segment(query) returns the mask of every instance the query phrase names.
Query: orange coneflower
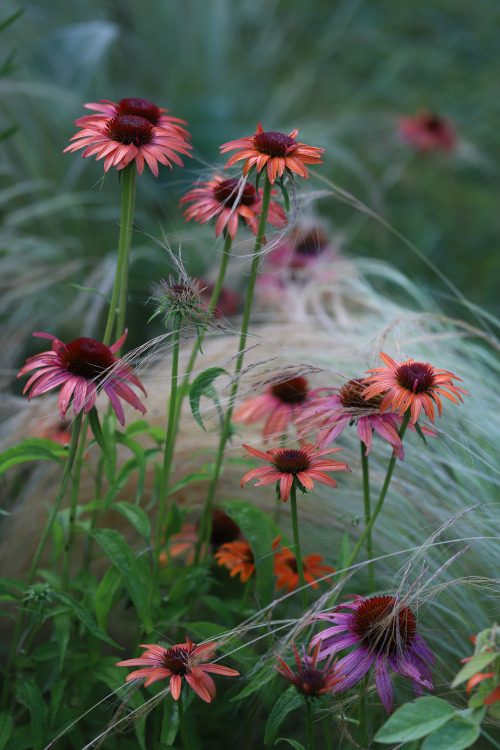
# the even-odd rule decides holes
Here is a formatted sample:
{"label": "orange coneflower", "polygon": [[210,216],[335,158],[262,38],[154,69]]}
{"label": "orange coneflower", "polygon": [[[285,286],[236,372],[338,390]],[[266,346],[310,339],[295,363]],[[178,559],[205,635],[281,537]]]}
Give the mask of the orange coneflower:
{"label": "orange coneflower", "polygon": [[465,390],[454,385],[452,379],[462,380],[447,370],[438,370],[428,363],[415,362],[412,358],[402,363],[394,360],[386,354],[380,351],[380,356],[388,367],[376,368],[367,371],[375,373],[363,381],[368,386],[362,391],[362,395],[366,400],[380,394],[384,394],[380,408],[381,415],[389,409],[402,414],[411,407],[411,419],[415,424],[422,409],[433,423],[435,414],[434,400],[440,417],[442,413],[442,404],[440,396],[444,396],[456,404],[463,400],[460,394],[469,395]]}
{"label": "orange coneflower", "polygon": [[[193,218],[201,224],[205,223],[217,217],[215,232],[217,238],[226,227],[231,239],[236,236],[240,217],[245,221],[253,233],[257,234],[258,225],[262,207],[262,189],[258,192],[251,184],[234,178],[226,179],[217,173],[211,180],[199,184],[188,192],[179,202],[179,206],[192,201],[184,214],[186,222]],[[286,226],[286,216],[282,208],[276,202],[270,201],[267,222],[280,229]]]}
{"label": "orange coneflower", "polygon": [[273,131],[263,131],[260,121],[255,135],[251,137],[246,137],[225,143],[220,148],[221,154],[236,149],[241,149],[230,158],[226,165],[226,169],[242,159],[246,159],[243,169],[243,176],[247,173],[255,163],[258,174],[265,166],[270,183],[274,184],[276,177],[281,177],[286,169],[308,179],[309,175],[305,165],[322,163],[321,155],[326,149],[309,146],[303,143],[298,143],[295,139],[299,129],[294,129],[289,135]]}
{"label": "orange coneflower", "polygon": [[203,663],[215,656],[215,650],[217,643],[213,641],[197,646],[186,636],[186,643],[178,644],[167,649],[159,645],[143,645],[139,647],[147,649],[142,657],[118,662],[115,666],[142,666],[147,667],[130,673],[126,678],[126,682],[137,679],[146,678],[144,685],[147,686],[165,678],[170,677],[169,685],[171,694],[174,700],[178,700],[181,692],[183,677],[203,701],[210,703],[216,694],[215,684],[207,672],[228,676],[238,676],[239,672],[219,664],[207,664]]}
{"label": "orange coneflower", "polygon": [[247,445],[242,445],[252,455],[272,464],[272,466],[256,468],[246,473],[241,481],[241,486],[252,479],[259,478],[255,486],[261,486],[273,483],[278,483],[278,493],[283,502],[287,502],[294,480],[303,489],[312,490],[314,486],[314,480],[335,488],[338,484],[324,472],[329,471],[350,470],[347,464],[331,460],[325,460],[319,457],[342,450],[338,448],[319,451],[314,445],[306,444],[299,449],[270,449],[265,453]]}
{"label": "orange coneflower", "polygon": [[252,550],[247,541],[235,541],[221,545],[214,558],[220,566],[225,566],[230,572],[230,577],[236,577],[239,573],[241,582],[246,583],[255,571],[255,562]]}
{"label": "orange coneflower", "polygon": [[[299,586],[300,582],[296,557],[290,549],[285,546],[274,552],[274,574],[277,578],[276,586],[278,590],[286,587],[288,594]],[[323,559],[321,555],[317,554],[313,554],[304,557],[302,561],[304,576],[304,580],[314,588],[318,588],[318,584],[316,579],[321,578],[331,583],[331,579],[325,578],[325,574],[336,572],[334,568],[323,564]],[[272,547],[278,547],[275,542]]]}

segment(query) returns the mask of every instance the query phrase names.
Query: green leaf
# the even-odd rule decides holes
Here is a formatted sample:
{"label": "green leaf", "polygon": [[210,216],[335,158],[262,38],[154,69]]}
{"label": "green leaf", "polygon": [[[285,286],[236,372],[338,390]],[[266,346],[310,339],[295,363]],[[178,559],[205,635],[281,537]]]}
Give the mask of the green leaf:
{"label": "green leaf", "polygon": [[30,714],[30,720],[33,742],[33,750],[43,750],[46,744],[48,728],[48,708],[37,685],[31,680],[24,680],[19,684],[20,701],[27,707]]}
{"label": "green leaf", "polygon": [[8,449],[0,454],[0,473],[4,472],[10,467],[23,462],[39,460],[52,460],[57,462],[61,462],[66,458],[68,451],[65,447],[51,440],[42,438],[31,438],[22,441],[19,445]]}
{"label": "green leaf", "polygon": [[98,626],[91,614],[77,601],[70,595],[64,592],[54,592],[53,596],[71,609],[73,613],[87,629],[91,633],[98,638],[104,641],[113,647],[120,648],[114,640]]}
{"label": "green leaf", "polygon": [[159,427],[151,427],[147,421],[148,420],[137,420],[130,424],[126,429],[125,434],[130,437],[146,433],[150,435],[156,442],[161,443],[165,441],[165,430]]}
{"label": "green leaf", "polygon": [[342,538],[339,550],[339,554],[337,564],[337,570],[343,570],[348,561],[350,557],[350,552],[351,548],[349,534],[345,533]]}
{"label": "green leaf", "polygon": [[143,538],[149,543],[151,535],[151,524],[148,516],[142,508],[123,501],[112,503],[111,507],[127,519]]}
{"label": "green leaf", "polygon": [[15,21],[24,13],[24,9],[20,9],[14,13],[6,19],[0,23],[0,32],[2,31]]}
{"label": "green leaf", "polygon": [[93,288],[80,285],[76,283],[70,283],[69,286],[76,289],[80,291],[87,292],[94,294],[101,297],[110,305],[111,300],[105,294],[98,290]]}
{"label": "green leaf", "polygon": [[306,750],[302,744],[295,740],[293,740],[286,738],[278,738],[275,743],[275,746],[279,742],[287,742],[296,750]]}
{"label": "green leaf", "polygon": [[96,407],[95,406],[88,412],[89,422],[90,426],[95,439],[102,451],[107,461],[111,460],[110,459],[110,455],[104,437],[101,427]]}
{"label": "green leaf", "polygon": [[181,479],[169,488],[168,495],[170,495],[190,484],[197,481],[205,481],[211,478],[212,473],[208,468],[204,471],[191,472],[187,474]]}
{"label": "green leaf", "polygon": [[52,729],[56,723],[57,715],[61,706],[61,703],[65,695],[68,681],[65,679],[60,679],[51,687],[51,693],[49,709],[49,724]]}
{"label": "green leaf", "polygon": [[480,728],[462,720],[457,720],[449,722],[428,736],[422,746],[422,750],[464,750],[469,747],[476,741],[480,734]]}
{"label": "green leaf", "polygon": [[264,744],[272,742],[284,720],[288,714],[296,709],[303,704],[305,700],[305,696],[301,693],[293,686],[289,686],[285,692],[283,692],[273,707],[269,716],[265,729]]}
{"label": "green leaf", "polygon": [[143,493],[146,472],[147,456],[154,455],[158,452],[158,449],[153,449],[146,452],[138,442],[118,432],[116,434],[117,442],[126,446],[135,455],[137,469],[139,474],[139,479],[137,484],[136,497],[136,504],[139,503]]}
{"label": "green leaf", "polygon": [[462,668],[455,677],[452,683],[452,688],[467,680],[475,674],[482,671],[486,666],[496,659],[498,655],[493,652],[484,652],[472,657]]}
{"label": "green leaf", "polygon": [[178,705],[177,701],[170,701],[168,705],[165,706],[163,719],[161,729],[160,741],[169,748],[174,743],[179,727],[179,722]]}
{"label": "green leaf", "polygon": [[105,629],[108,614],[113,602],[113,598],[122,581],[123,576],[119,569],[112,565],[105,573],[101,581],[95,596],[95,609],[97,622],[100,628]]}
{"label": "green leaf", "polygon": [[63,667],[70,638],[71,618],[66,614],[60,614],[53,617],[53,624],[59,652],[58,667],[60,673],[63,673]]}
{"label": "green leaf", "polygon": [[224,501],[223,506],[228,514],[237,524],[251,547],[254,556],[257,581],[257,590],[262,608],[272,600],[274,584],[273,575],[273,554],[272,545],[273,537],[279,535],[279,529],[266,513],[245,500]]}
{"label": "green leaf", "polygon": [[422,697],[413,702],[401,706],[388,720],[375,735],[375,741],[383,743],[406,742],[424,737],[440,727],[451,719],[454,714],[454,707],[446,701],[433,697]]}
{"label": "green leaf", "polygon": [[415,422],[414,426],[417,433],[426,446],[427,444],[427,442],[424,434],[418,422]]}
{"label": "green leaf", "polygon": [[13,728],[13,718],[10,712],[4,712],[0,714],[0,750],[3,750],[6,744],[11,736]]}
{"label": "green leaf", "polygon": [[189,399],[193,416],[197,423],[205,430],[200,413],[200,400],[203,395],[213,400],[218,405],[218,401],[216,393],[212,386],[213,381],[221,374],[230,375],[224,369],[215,367],[216,368],[209,368],[198,375],[193,382],[190,387]]}

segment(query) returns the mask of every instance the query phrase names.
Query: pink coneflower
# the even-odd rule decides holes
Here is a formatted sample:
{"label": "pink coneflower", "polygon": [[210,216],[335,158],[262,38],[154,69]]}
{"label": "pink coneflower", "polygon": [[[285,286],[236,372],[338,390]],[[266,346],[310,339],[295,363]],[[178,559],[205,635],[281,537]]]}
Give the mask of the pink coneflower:
{"label": "pink coneflower", "polygon": [[134,374],[131,366],[112,355],[122,347],[127,335],[126,331],[116,343],[109,347],[94,339],[82,337],[65,344],[52,335],[38,332],[32,335],[52,340],[52,350],[43,352],[28,359],[26,363],[19,373],[18,377],[36,369],[36,373],[30,377],[23,391],[23,395],[31,388],[28,400],[62,385],[59,396],[59,410],[63,419],[72,399],[75,415],[82,411],[87,414],[94,405],[100,388],[106,393],[120,423],[124,424],[124,413],[120,399],[124,400],[144,414],[147,410],[128,384],[134,385],[146,393],[140,381]]}
{"label": "pink coneflower", "polygon": [[255,570],[255,559],[250,545],[245,541],[233,541],[222,545],[214,556],[219,566],[225,566],[230,572],[230,577],[234,577],[240,574],[240,581],[244,583],[249,580]]}
{"label": "pink coneflower", "polygon": [[228,161],[225,168],[227,169],[242,159],[246,160],[243,169],[244,177],[254,164],[259,174],[266,166],[269,182],[273,185],[277,177],[282,177],[285,169],[307,179],[309,175],[305,165],[322,163],[321,156],[325,149],[306,145],[295,140],[299,129],[295,129],[288,135],[283,133],[271,131],[263,131],[260,121],[255,135],[251,137],[246,137],[223,144],[220,148],[221,154],[232,150],[239,149]]}
{"label": "pink coneflower", "polygon": [[266,418],[263,430],[263,436],[265,441],[273,437],[277,439],[285,433],[288,427],[307,404],[311,401],[309,385],[307,380],[303,375],[279,381],[268,386],[263,394],[246,400],[234,413],[233,420],[238,423],[251,424]]}
{"label": "pink coneflower", "polygon": [[364,389],[361,379],[352,379],[339,389],[334,389],[332,395],[324,396],[311,401],[309,405],[296,417],[295,423],[298,428],[299,440],[314,429],[319,429],[316,442],[319,448],[324,449],[350,424],[357,423],[357,436],[366,446],[365,456],[369,454],[372,442],[372,431],[374,430],[384,439],[389,442],[395,452],[402,461],[404,457],[403,447],[398,432],[398,425],[394,415],[389,413],[381,414],[380,407],[382,400],[382,396],[376,396],[370,399],[364,399],[361,394]]}
{"label": "pink coneflower", "polygon": [[[422,688],[433,690],[432,675],[429,666],[435,663],[434,655],[417,631],[415,618],[410,608],[399,603],[394,596],[376,596],[369,598],[357,595],[354,602],[340,605],[330,613],[315,616],[314,618],[329,621],[334,625],[313,637],[309,648],[320,646],[319,658],[325,658],[351,646],[355,647],[349,654],[340,659],[337,665],[338,677],[343,676],[343,680],[333,691],[339,692],[350,688],[359,682],[374,664],[376,686],[383,705],[388,714],[393,710],[393,690],[388,668],[411,680],[416,696],[422,695]],[[342,609],[352,610],[342,613]]]}
{"label": "pink coneflower", "polygon": [[[278,590],[286,587],[288,593],[296,589],[300,583],[296,556],[286,546],[274,552],[274,574],[277,578],[276,586]],[[321,579],[331,582],[331,579],[325,577],[326,574],[335,572],[334,568],[323,564],[323,559],[321,555],[317,554],[313,554],[304,557],[302,561],[303,566],[304,580],[314,588],[318,588],[317,579]],[[273,544],[273,548],[278,545]]]}
{"label": "pink coneflower", "polygon": [[423,152],[440,151],[448,151],[454,148],[456,140],[454,127],[450,121],[444,118],[426,110],[420,110],[413,116],[399,118],[398,127],[401,138],[417,150]]}
{"label": "pink coneflower", "polygon": [[367,371],[375,373],[363,381],[367,386],[360,394],[366,399],[370,399],[382,393],[384,395],[379,409],[382,414],[389,409],[402,414],[411,407],[411,418],[414,424],[418,419],[422,408],[430,420],[434,421],[435,412],[433,400],[437,406],[439,417],[442,413],[442,404],[440,396],[444,396],[456,404],[463,400],[460,394],[469,395],[465,390],[452,384],[452,379],[462,380],[451,372],[444,370],[436,370],[430,363],[415,362],[412,358],[402,363],[393,360],[381,351],[380,356],[388,367],[382,368],[374,368]]}
{"label": "pink coneflower", "polygon": [[301,489],[312,490],[314,486],[314,480],[335,488],[338,484],[324,472],[331,471],[350,470],[347,464],[331,460],[325,460],[321,457],[330,453],[339,451],[339,448],[319,451],[314,445],[306,444],[299,449],[272,449],[264,453],[247,445],[242,445],[251,455],[273,464],[268,467],[255,468],[245,474],[241,481],[241,488],[248,481],[259,478],[255,486],[261,486],[278,482],[277,489],[279,496],[283,502],[287,502],[294,480]]}
{"label": "pink coneflower", "polygon": [[186,636],[186,643],[178,644],[167,649],[158,645],[143,645],[139,647],[147,649],[141,658],[132,659],[119,662],[115,666],[145,666],[145,668],[134,671],[126,677],[126,682],[137,679],[145,678],[144,687],[150,685],[160,680],[170,677],[169,685],[171,694],[174,700],[178,700],[181,692],[183,677],[203,701],[208,703],[215,698],[216,692],[215,684],[207,672],[228,676],[238,676],[240,672],[219,664],[204,664],[209,659],[214,658],[217,643],[213,641],[197,646]]}
{"label": "pink coneflower", "polygon": [[104,171],[106,172],[113,166],[120,171],[135,159],[138,174],[142,174],[146,162],[155,176],[158,176],[158,162],[171,167],[173,162],[180,166],[184,166],[177,153],[190,156],[189,151],[193,147],[187,142],[188,133],[179,125],[182,121],[162,115],[163,111],[147,100],[133,99],[123,99],[117,104],[105,100],[100,104],[83,105],[93,109],[100,109],[104,114],[84,116],[74,122],[83,129],[69,140],[74,141],[63,152],[72,152],[85,147],[82,158],[96,154],[96,160],[104,158]]}
{"label": "pink coneflower", "polygon": [[316,226],[299,226],[291,235],[284,237],[282,241],[267,254],[266,259],[266,265],[280,269],[288,268],[293,271],[308,268],[322,260],[332,262],[338,257],[324,230]]}
{"label": "pink coneflower", "polygon": [[[256,236],[262,207],[261,201],[263,190],[257,191],[251,184],[234,178],[226,179],[217,173],[210,181],[199,184],[188,192],[179,202],[179,206],[192,202],[184,214],[186,222],[193,218],[201,224],[205,223],[217,217],[215,232],[217,238],[226,227],[231,238],[235,238],[241,217]],[[270,201],[267,222],[280,229],[284,228],[287,222],[285,212],[276,202]]]}
{"label": "pink coneflower", "polygon": [[328,692],[332,692],[334,688],[342,679],[338,674],[338,668],[333,662],[333,658],[328,660],[322,669],[318,669],[317,665],[320,643],[314,650],[311,657],[307,654],[305,647],[303,645],[303,656],[301,660],[296,644],[292,643],[292,647],[297,668],[296,674],[276,652],[275,655],[280,665],[274,667],[277,671],[294,685],[297,690],[307,696],[313,697]]}

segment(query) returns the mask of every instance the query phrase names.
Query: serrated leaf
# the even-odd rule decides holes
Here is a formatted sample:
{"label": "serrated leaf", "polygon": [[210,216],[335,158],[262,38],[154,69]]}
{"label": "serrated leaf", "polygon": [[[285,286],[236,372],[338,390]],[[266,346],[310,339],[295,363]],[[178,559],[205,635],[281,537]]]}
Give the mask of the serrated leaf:
{"label": "serrated leaf", "polygon": [[498,657],[494,652],[484,652],[472,657],[462,668],[455,677],[452,683],[452,688],[469,679],[478,672],[480,672],[488,665]]}
{"label": "serrated leaf", "polygon": [[43,750],[46,744],[48,728],[48,708],[37,685],[31,680],[23,680],[19,686],[20,697],[22,702],[28,709],[30,716],[30,720],[33,743],[33,750]]}
{"label": "serrated leaf", "polygon": [[102,451],[107,461],[111,460],[110,459],[110,455],[104,437],[101,427],[96,407],[95,406],[88,412],[89,423],[93,434],[95,439]]}
{"label": "serrated leaf", "polygon": [[67,448],[51,440],[43,438],[30,438],[22,441],[19,445],[8,449],[0,454],[0,473],[4,472],[10,467],[23,462],[41,460],[51,460],[61,463],[66,457],[68,453]]}
{"label": "serrated leaf", "polygon": [[401,706],[388,720],[375,735],[375,741],[382,743],[406,742],[424,737],[449,721],[454,715],[454,707],[444,700],[433,697],[422,697],[413,702]]}
{"label": "serrated leaf", "polygon": [[111,566],[105,573],[100,583],[96,593],[94,606],[95,606],[96,617],[99,627],[105,629],[108,614],[112,604],[114,595],[121,583],[123,578],[122,573],[115,566]]}
{"label": "serrated leaf", "polygon": [[130,522],[130,523],[147,542],[149,543],[151,535],[151,524],[148,516],[142,508],[123,501],[112,503],[111,507],[119,513]]}
{"label": "serrated leaf", "polygon": [[289,713],[302,705],[305,700],[305,696],[301,693],[293,686],[289,686],[284,693],[282,693],[273,707],[266,724],[264,739],[265,744],[272,742],[282,724]]}
{"label": "serrated leaf", "polygon": [[88,610],[84,607],[70,595],[64,592],[54,592],[53,596],[60,601],[69,607],[77,619],[86,627],[88,631],[101,640],[106,642],[113,647],[120,648],[116,642],[103,630],[98,625]]}
{"label": "serrated leaf", "polygon": [[216,368],[209,368],[198,375],[190,386],[189,396],[192,413],[195,420],[201,426],[203,430],[206,430],[200,415],[200,400],[203,395],[215,401],[217,399],[215,391],[212,386],[213,381],[220,375],[224,374],[230,376],[224,369],[215,367]]}
{"label": "serrated leaf", "polygon": [[13,718],[10,712],[2,712],[0,715],[0,750],[3,750],[5,746],[10,738],[13,730]]}
{"label": "serrated leaf", "polygon": [[464,750],[474,744],[480,734],[480,728],[462,720],[455,720],[447,723],[431,734],[427,737],[422,746],[422,750]]}

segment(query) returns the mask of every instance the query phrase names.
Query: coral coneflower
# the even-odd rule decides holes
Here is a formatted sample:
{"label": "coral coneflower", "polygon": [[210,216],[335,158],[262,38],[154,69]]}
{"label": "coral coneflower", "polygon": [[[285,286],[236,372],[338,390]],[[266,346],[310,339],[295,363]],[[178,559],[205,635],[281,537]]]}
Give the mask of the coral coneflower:
{"label": "coral coneflower", "polygon": [[268,467],[255,468],[245,474],[241,481],[241,486],[252,479],[259,478],[255,486],[261,486],[278,482],[277,489],[279,496],[283,502],[287,502],[294,480],[298,483],[301,489],[312,490],[314,486],[314,480],[335,488],[338,484],[324,471],[331,471],[350,470],[346,463],[321,458],[323,456],[342,449],[317,450],[316,445],[306,444],[299,449],[272,449],[264,453],[247,445],[242,445],[251,455],[273,464]]}
{"label": "coral coneflower", "polygon": [[[274,574],[277,578],[276,586],[278,590],[286,587],[288,594],[299,586],[300,581],[298,571],[297,559],[291,550],[286,547],[284,547],[274,552]],[[310,583],[313,588],[318,588],[317,578],[322,578],[330,583],[332,581],[328,578],[324,578],[326,574],[335,572],[334,568],[323,564],[323,559],[321,555],[317,554],[312,554],[304,557],[302,561],[305,582]]]}
{"label": "coral coneflower", "polygon": [[303,658],[301,659],[296,645],[293,642],[292,646],[297,667],[297,672],[296,674],[276,652],[275,655],[280,665],[274,667],[278,672],[293,684],[298,691],[309,697],[313,697],[325,693],[333,691],[335,685],[337,685],[342,679],[338,674],[338,668],[333,662],[333,657],[327,661],[322,669],[317,668],[317,664],[320,644],[317,645],[310,657],[303,646]]}
{"label": "coral coneflower", "polygon": [[142,657],[118,662],[115,666],[141,666],[145,667],[129,674],[126,678],[126,682],[137,679],[146,678],[144,685],[147,686],[163,679],[170,677],[169,685],[171,694],[174,700],[178,700],[181,692],[183,676],[201,699],[208,703],[216,696],[216,687],[208,672],[229,676],[238,676],[240,672],[219,664],[204,664],[208,659],[212,659],[215,655],[216,641],[208,642],[198,646],[192,642],[186,636],[186,643],[178,644],[167,649],[159,645],[143,645],[139,647],[147,649]]}
{"label": "coral coneflower", "polygon": [[423,152],[440,151],[449,151],[454,148],[456,142],[455,131],[451,122],[444,118],[426,110],[420,110],[413,116],[399,118],[398,127],[401,138],[417,150]]}
{"label": "coral coneflower", "polygon": [[435,414],[434,401],[440,417],[442,413],[442,404],[440,396],[444,396],[456,404],[463,400],[460,394],[469,395],[465,390],[454,385],[451,379],[462,380],[451,372],[444,370],[438,370],[428,363],[416,362],[412,359],[401,363],[394,360],[386,354],[380,351],[380,356],[388,367],[382,368],[373,368],[367,372],[375,373],[363,381],[367,386],[360,394],[366,399],[370,399],[382,393],[383,397],[380,407],[381,414],[390,409],[401,414],[411,407],[411,418],[414,423],[418,420],[421,410],[424,410],[429,419],[433,422]]}
{"label": "coral coneflower", "polygon": [[234,421],[249,424],[259,421],[265,417],[266,419],[263,430],[263,436],[265,441],[273,437],[277,439],[283,435],[294,419],[311,400],[309,387],[307,379],[301,376],[280,380],[268,386],[261,395],[246,400],[235,412],[233,416]]}
{"label": "coral coneflower", "polygon": [[[72,152],[85,147],[81,157],[96,155],[96,160],[104,158],[104,172],[114,166],[119,171],[135,160],[138,174],[142,174],[146,162],[154,175],[158,177],[158,162],[171,167],[173,162],[180,166],[184,165],[177,153],[190,156],[189,151],[192,147],[187,141],[185,134],[180,126],[173,124],[169,127],[166,121],[161,122],[162,112],[153,104],[144,100],[124,99],[117,105],[109,104],[116,108],[107,116],[86,116],[74,122],[83,129],[69,139],[73,142],[63,152]],[[132,106],[129,102],[135,102],[137,106]],[[95,108],[99,105],[91,104],[91,108]],[[146,106],[138,106],[141,102]]]}
{"label": "coral coneflower", "polygon": [[246,160],[243,169],[244,177],[254,164],[259,174],[266,166],[269,182],[273,185],[277,177],[282,177],[285,169],[307,179],[309,175],[305,165],[322,163],[321,155],[326,149],[308,146],[295,140],[299,129],[295,129],[289,134],[271,131],[264,131],[259,122],[255,135],[251,137],[246,137],[225,143],[219,148],[222,154],[239,148],[237,153],[231,156],[226,165],[226,169],[242,159]]}
{"label": "coral coneflower", "polygon": [[[375,664],[375,682],[382,704],[389,714],[393,710],[393,690],[388,668],[412,681],[416,696],[422,695],[422,688],[433,690],[432,676],[429,664],[433,665],[435,661],[434,655],[421,636],[417,634],[417,628],[414,615],[410,608],[400,603],[394,596],[376,596],[369,598],[357,595],[354,602],[340,605],[328,614],[315,615],[315,619],[325,620],[332,623],[330,627],[313,637],[310,647],[315,648],[320,644],[319,659],[332,655],[351,646],[355,647],[349,654],[340,659],[337,665],[338,676],[343,676],[343,680],[333,691],[343,691],[357,684]],[[351,610],[345,613],[342,609]]]}
{"label": "coral coneflower", "polygon": [[[226,179],[217,173],[211,180],[199,184],[188,192],[179,202],[179,206],[192,202],[184,214],[186,222],[193,218],[203,224],[217,217],[215,228],[217,238],[226,227],[231,238],[235,238],[241,217],[256,236],[262,207],[261,201],[263,190],[258,191],[251,184],[234,178]],[[280,229],[284,228],[287,222],[285,212],[276,202],[270,201],[267,220],[270,224]]]}
{"label": "coral coneflower", "polygon": [[124,400],[144,414],[147,410],[128,384],[134,385],[146,393],[144,388],[130,366],[112,355],[122,347],[127,335],[127,330],[116,343],[109,347],[94,339],[81,337],[65,344],[52,335],[44,333],[36,333],[32,335],[52,340],[52,351],[46,351],[29,358],[17,377],[36,369],[36,373],[30,377],[23,391],[23,395],[31,388],[28,400],[62,385],[59,396],[59,410],[63,419],[71,401],[76,415],[81,411],[88,413],[94,405],[100,389],[104,390],[110,401],[120,423],[124,424],[124,413],[120,399]]}
{"label": "coral coneflower", "polygon": [[255,562],[252,550],[247,541],[233,541],[222,545],[214,556],[214,558],[220,566],[226,567],[230,572],[230,576],[235,578],[239,573],[241,582],[246,583],[255,571]]}

